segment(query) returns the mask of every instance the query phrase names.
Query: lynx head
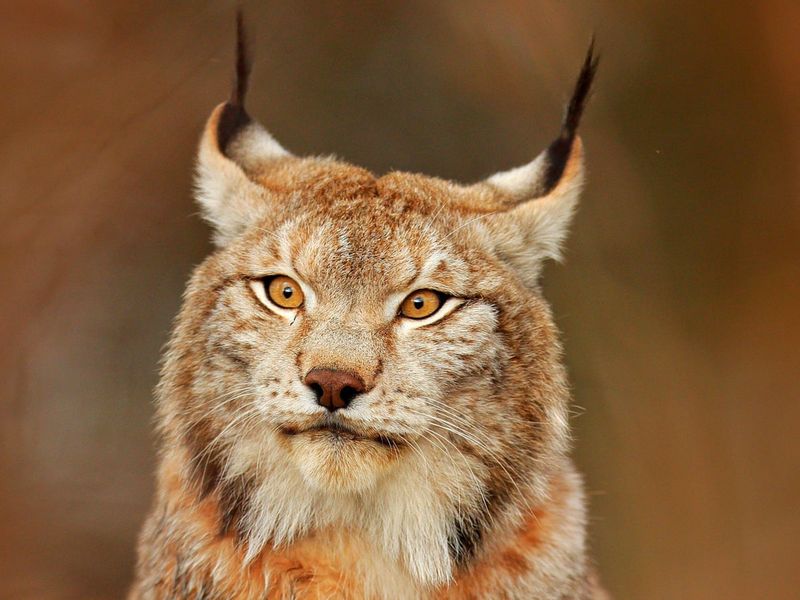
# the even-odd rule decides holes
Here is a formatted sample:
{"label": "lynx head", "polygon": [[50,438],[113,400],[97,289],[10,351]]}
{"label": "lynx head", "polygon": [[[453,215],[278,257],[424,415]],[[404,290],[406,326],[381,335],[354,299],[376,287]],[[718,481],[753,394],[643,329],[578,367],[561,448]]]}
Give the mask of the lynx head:
{"label": "lynx head", "polygon": [[164,448],[183,453],[186,480],[220,505],[220,527],[246,539],[252,557],[266,544],[282,544],[305,532],[330,525],[357,528],[424,583],[444,582],[458,563],[476,551],[483,531],[509,508],[538,498],[549,470],[568,449],[567,393],[554,324],[537,285],[543,260],[557,257],[583,180],[582,147],[576,129],[597,63],[589,52],[557,139],[531,163],[468,186],[399,171],[380,176],[331,158],[300,158],[287,152],[244,108],[249,63],[240,37],[237,79],[231,99],[214,109],[199,147],[197,190],[202,213],[213,226],[217,249],[193,274],[165,363],[159,405]]}

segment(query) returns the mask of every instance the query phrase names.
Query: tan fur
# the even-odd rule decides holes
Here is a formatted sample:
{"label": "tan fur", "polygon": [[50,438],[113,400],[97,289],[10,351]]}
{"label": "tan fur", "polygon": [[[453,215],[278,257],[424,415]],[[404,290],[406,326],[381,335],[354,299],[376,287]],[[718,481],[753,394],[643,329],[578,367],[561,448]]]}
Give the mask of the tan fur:
{"label": "tan fur", "polygon": [[[569,461],[568,392],[557,333],[537,283],[542,259],[557,257],[582,183],[582,145],[576,137],[558,182],[538,198],[547,158],[470,187],[406,172],[379,176],[333,159],[292,157],[257,124],[249,122],[224,149],[216,138],[225,104],[213,112],[200,143],[197,196],[219,248],[194,271],[164,362],[157,403],[160,453],[157,494],[140,539],[139,562],[130,600],[173,598],[373,598],[377,599],[602,598],[586,554],[584,501],[581,482]],[[313,368],[340,369],[360,376],[368,390],[335,415],[355,433],[347,435],[308,429],[327,417],[302,379]],[[289,275],[303,286],[306,302],[295,314],[269,308],[253,293],[265,275]],[[397,315],[399,303],[409,292],[430,287],[454,297],[442,318],[416,323]]]}

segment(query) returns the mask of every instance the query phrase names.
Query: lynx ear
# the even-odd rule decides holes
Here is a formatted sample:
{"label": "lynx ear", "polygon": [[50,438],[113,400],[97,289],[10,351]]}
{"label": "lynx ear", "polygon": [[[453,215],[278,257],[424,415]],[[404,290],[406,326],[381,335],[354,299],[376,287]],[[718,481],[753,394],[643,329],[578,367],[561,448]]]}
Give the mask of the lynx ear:
{"label": "lynx ear", "polygon": [[273,161],[291,156],[263,127],[249,116],[244,107],[251,64],[244,31],[242,15],[240,11],[237,15],[237,53],[234,83],[230,99],[215,108],[207,122],[199,145],[195,185],[197,199],[204,217],[215,229],[214,241],[217,245],[223,246],[242,231],[269,208],[270,200],[266,190],[253,181],[251,174]]}
{"label": "lynx ear", "polygon": [[583,149],[581,141],[576,132],[597,69],[598,61],[594,54],[592,42],[570,100],[567,106],[559,137],[529,164],[496,174],[484,181],[500,196],[501,211],[487,219],[492,230],[498,253],[514,267],[529,285],[537,285],[542,260],[548,258],[560,260],[560,249],[567,232],[584,180]]}

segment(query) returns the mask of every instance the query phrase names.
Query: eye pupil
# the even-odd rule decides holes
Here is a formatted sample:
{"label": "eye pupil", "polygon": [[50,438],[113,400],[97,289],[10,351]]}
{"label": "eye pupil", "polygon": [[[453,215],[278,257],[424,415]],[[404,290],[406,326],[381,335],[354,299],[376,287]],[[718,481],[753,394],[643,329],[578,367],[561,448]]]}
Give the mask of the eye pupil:
{"label": "eye pupil", "polygon": [[268,299],[279,307],[291,309],[296,309],[302,306],[304,299],[304,295],[298,283],[287,276],[279,275],[266,280],[267,292]]}
{"label": "eye pupil", "polygon": [[400,309],[400,315],[412,319],[423,319],[429,317],[438,311],[444,301],[444,295],[429,289],[418,290],[408,295],[402,303]]}

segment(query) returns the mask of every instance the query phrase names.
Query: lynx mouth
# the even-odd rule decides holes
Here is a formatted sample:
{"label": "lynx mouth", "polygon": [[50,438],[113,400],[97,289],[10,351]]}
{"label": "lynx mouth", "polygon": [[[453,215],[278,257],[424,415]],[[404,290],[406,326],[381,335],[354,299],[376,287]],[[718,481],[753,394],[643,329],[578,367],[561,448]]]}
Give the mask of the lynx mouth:
{"label": "lynx mouth", "polygon": [[288,436],[295,436],[304,434],[315,435],[324,435],[329,437],[335,441],[352,442],[365,441],[373,442],[393,450],[397,449],[405,444],[402,440],[396,437],[377,433],[366,433],[357,430],[340,421],[327,420],[308,427],[304,427],[292,425],[285,425],[281,427],[281,432]]}

